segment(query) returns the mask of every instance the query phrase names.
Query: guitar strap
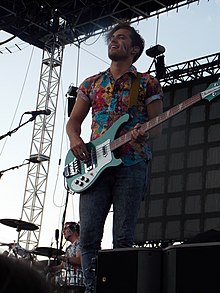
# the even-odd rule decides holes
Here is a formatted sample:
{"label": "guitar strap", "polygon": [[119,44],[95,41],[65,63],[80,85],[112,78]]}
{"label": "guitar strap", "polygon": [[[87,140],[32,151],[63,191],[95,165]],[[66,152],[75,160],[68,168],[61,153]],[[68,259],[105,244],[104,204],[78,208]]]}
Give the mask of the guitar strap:
{"label": "guitar strap", "polygon": [[132,106],[137,104],[137,100],[140,84],[141,74],[139,71],[137,74],[137,77],[135,78],[134,79],[131,86],[130,97],[129,108],[132,107]]}

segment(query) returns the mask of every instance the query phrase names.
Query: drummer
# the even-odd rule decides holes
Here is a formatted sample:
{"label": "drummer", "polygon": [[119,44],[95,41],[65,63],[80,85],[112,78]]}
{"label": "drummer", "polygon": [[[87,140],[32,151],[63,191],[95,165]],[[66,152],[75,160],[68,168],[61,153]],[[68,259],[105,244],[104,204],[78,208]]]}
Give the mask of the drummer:
{"label": "drummer", "polygon": [[54,266],[50,267],[50,272],[55,272],[59,271],[63,269],[68,270],[74,270],[76,275],[78,276],[82,276],[81,260],[80,247],[80,239],[79,241],[80,228],[79,224],[75,222],[65,222],[63,230],[63,234],[66,240],[71,242],[71,243],[66,249],[65,255],[59,256],[57,256],[58,260],[61,260],[61,264]]}

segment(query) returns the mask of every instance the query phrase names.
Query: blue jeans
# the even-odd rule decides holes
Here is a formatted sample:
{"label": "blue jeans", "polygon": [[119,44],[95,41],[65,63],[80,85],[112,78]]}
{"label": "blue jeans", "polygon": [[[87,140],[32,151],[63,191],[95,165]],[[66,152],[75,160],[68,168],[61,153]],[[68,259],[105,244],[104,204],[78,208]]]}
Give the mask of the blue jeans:
{"label": "blue jeans", "polygon": [[113,248],[118,248],[131,247],[133,244],[135,227],[141,202],[145,193],[148,181],[148,166],[146,162],[141,162],[132,166],[125,166],[121,165],[113,168],[109,168],[105,170],[91,187],[80,195],[80,204],[79,208],[80,214],[80,232],[81,254],[84,277],[84,281],[86,288],[86,293],[91,293],[94,288],[95,282],[95,275],[94,266],[92,267],[91,261],[95,258],[99,249],[101,249],[101,242],[103,235],[105,221],[112,204],[113,206]]}

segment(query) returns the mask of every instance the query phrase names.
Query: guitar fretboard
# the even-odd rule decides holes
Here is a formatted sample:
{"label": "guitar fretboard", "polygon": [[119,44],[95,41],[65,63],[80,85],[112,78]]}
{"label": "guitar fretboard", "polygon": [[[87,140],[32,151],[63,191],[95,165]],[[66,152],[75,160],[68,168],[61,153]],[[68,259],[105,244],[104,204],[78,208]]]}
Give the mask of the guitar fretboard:
{"label": "guitar fretboard", "polygon": [[[142,125],[141,124],[141,129],[145,132],[146,132],[160,124],[191,106],[201,100],[201,93],[197,94],[175,106],[152,119]],[[110,147],[111,151],[113,151],[124,144],[130,141],[131,139],[131,131],[129,131],[129,132],[119,137],[110,143]]]}

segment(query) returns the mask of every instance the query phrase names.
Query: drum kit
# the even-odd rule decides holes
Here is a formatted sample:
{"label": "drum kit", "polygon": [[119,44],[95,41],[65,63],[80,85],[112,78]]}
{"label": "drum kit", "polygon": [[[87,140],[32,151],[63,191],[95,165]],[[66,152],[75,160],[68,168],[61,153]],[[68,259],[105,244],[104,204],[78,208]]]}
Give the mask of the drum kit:
{"label": "drum kit", "polygon": [[[59,255],[61,255],[65,253],[64,251],[50,247],[39,247],[32,250],[27,250],[21,247],[20,244],[15,242],[11,243],[4,243],[0,242],[0,246],[7,246],[9,247],[9,251],[13,250],[11,251],[14,253],[14,257],[18,258],[20,256],[24,258],[31,254],[32,255],[38,255],[48,257],[49,259],[52,257],[56,258]],[[16,231],[19,232],[22,230],[34,231],[38,229],[39,228],[35,224],[20,220],[14,219],[0,219],[0,223],[11,227],[16,228]],[[29,258],[32,259],[36,259],[33,256]]]}
{"label": "drum kit", "polygon": [[[58,257],[66,253],[63,250],[50,247],[39,247],[29,250],[22,248],[20,244],[15,242],[8,243],[0,242],[0,246],[7,246],[9,251],[5,250],[2,254],[8,257],[18,258],[20,261],[28,263],[28,265],[40,273],[44,277],[48,280],[51,278],[49,271],[50,271],[49,267],[55,266],[59,264]],[[84,292],[84,287],[82,283],[82,277],[80,278],[74,274],[66,271],[62,269],[62,271],[56,273],[52,278],[55,283],[53,293],[60,292],[76,293],[80,292]],[[18,233],[22,230],[34,231],[39,228],[35,224],[20,220],[14,219],[0,219],[0,223],[7,226],[15,228]],[[48,258],[45,260],[38,260],[36,256],[42,256]]]}

